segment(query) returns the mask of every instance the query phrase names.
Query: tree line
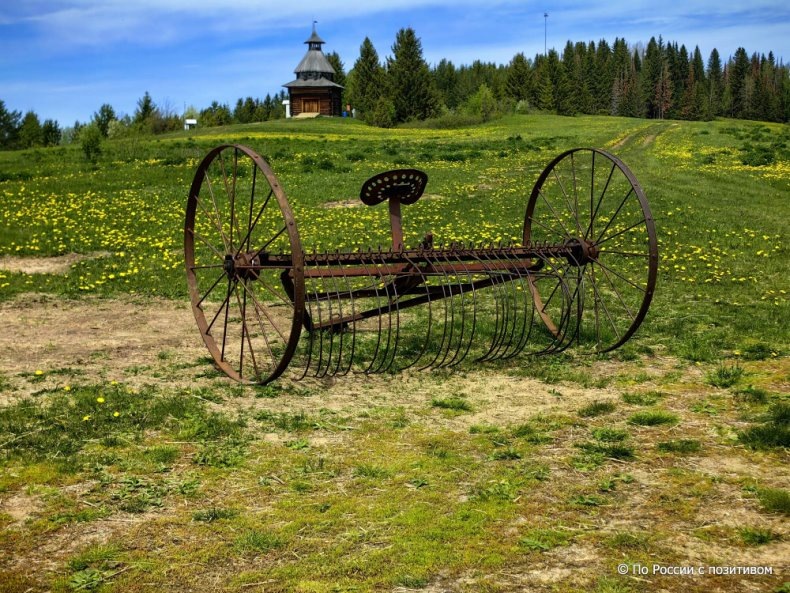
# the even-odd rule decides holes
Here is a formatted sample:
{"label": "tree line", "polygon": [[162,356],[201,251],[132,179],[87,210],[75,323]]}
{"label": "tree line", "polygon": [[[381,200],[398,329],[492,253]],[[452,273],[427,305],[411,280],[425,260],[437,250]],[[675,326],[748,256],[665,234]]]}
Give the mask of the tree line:
{"label": "tree line", "polygon": [[518,52],[506,66],[478,61],[458,67],[445,58],[432,68],[423,60],[421,42],[411,28],[397,32],[391,56],[382,62],[368,37],[362,42],[359,55],[347,77],[346,101],[356,106],[363,118],[376,125],[387,125],[451,114],[470,114],[486,119],[499,112],[539,110],[565,115],[598,114],[663,119],[707,120],[717,116],[779,122],[790,122],[790,67],[776,60],[774,55],[749,54],[741,47],[725,63],[715,47],[705,62],[698,46],[691,52],[683,45],[652,38],[646,46],[630,47],[624,38],[616,38],[612,46],[605,40],[594,42],[567,42],[561,54],[554,49],[530,59]]}
{"label": "tree line", "polygon": [[214,101],[201,111],[191,106],[185,109],[182,115],[177,114],[174,108],[167,102],[160,104],[155,103],[148,91],[138,100],[134,114],[118,115],[112,105],[106,103],[101,105],[88,122],[75,121],[73,125],[61,128],[57,121],[49,119],[42,123],[35,111],[28,111],[23,115],[18,111],[9,110],[0,99],[0,150],[22,149],[80,142],[89,159],[93,159],[100,149],[99,145],[104,138],[118,139],[133,136],[157,134],[183,129],[185,120],[193,118],[199,120],[201,126],[215,126],[266,121],[286,116],[282,102],[288,96],[284,91],[273,96],[268,94],[264,99],[239,98],[234,107]]}
{"label": "tree line", "polygon": [[[382,61],[370,38],[365,38],[351,70],[346,74],[343,63],[336,51],[326,55],[336,71],[335,82],[343,86],[343,105],[351,104],[358,116],[370,124],[385,127],[409,121],[442,118],[450,125],[489,119],[501,113],[543,111],[562,115],[593,114],[663,119],[707,120],[718,116],[777,122],[790,122],[790,68],[770,54],[750,54],[742,47],[724,61],[715,47],[705,61],[698,47],[690,52],[685,46],[652,37],[646,46],[631,47],[622,37],[613,42],[567,42],[561,54],[554,49],[530,59],[518,52],[507,65],[476,61],[469,65],[456,66],[447,58],[430,67],[424,59],[421,41],[411,27],[397,32],[391,56]],[[239,98],[233,107],[215,101],[201,111],[191,106],[180,116],[167,102],[157,105],[147,91],[138,101],[134,114],[118,116],[110,104],[102,104],[89,122],[61,128],[57,121],[47,119],[42,122],[35,112],[12,111],[0,99],[0,149],[19,149],[68,143],[86,137],[94,144],[104,138],[118,138],[130,135],[161,133],[181,129],[188,118],[196,118],[202,127],[266,121],[286,117],[282,101],[288,97],[284,90],[261,99],[251,97]]]}

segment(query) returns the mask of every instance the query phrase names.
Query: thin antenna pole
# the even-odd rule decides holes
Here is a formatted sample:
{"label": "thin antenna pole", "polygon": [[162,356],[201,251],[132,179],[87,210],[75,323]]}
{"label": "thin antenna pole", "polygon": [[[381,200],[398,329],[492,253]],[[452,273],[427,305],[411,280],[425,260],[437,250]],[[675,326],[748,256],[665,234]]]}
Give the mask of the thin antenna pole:
{"label": "thin antenna pole", "polygon": [[547,20],[548,16],[549,16],[547,12],[544,12],[544,56],[547,55]]}

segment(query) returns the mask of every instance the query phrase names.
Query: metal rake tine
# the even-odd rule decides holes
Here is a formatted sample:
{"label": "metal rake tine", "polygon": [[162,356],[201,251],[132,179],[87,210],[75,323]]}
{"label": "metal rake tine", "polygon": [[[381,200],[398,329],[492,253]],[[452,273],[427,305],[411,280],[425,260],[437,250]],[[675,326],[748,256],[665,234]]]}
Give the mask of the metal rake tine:
{"label": "metal rake tine", "polygon": [[[330,326],[331,337],[334,343],[336,334],[338,339],[338,349],[335,367],[331,374],[333,376],[338,375],[342,361],[344,338],[345,337],[342,325],[342,320],[344,319],[343,306],[343,299],[338,288],[337,276],[333,274],[331,278],[337,297],[337,304],[339,319],[341,322],[336,330],[334,325]],[[339,250],[335,253],[339,258]]]}
{"label": "metal rake tine", "polygon": [[502,301],[503,321],[500,332],[497,336],[497,344],[495,349],[487,360],[497,360],[502,348],[505,344],[506,339],[513,316],[510,309],[512,283],[510,280],[509,270],[506,275],[501,269],[502,256],[501,241],[499,247],[496,253],[489,256],[493,259],[495,257],[494,261],[497,277],[500,281]]}
{"label": "metal rake tine", "polygon": [[352,316],[348,327],[350,328],[351,336],[351,351],[348,357],[348,366],[340,374],[345,375],[349,373],[353,365],[354,359],[356,340],[356,310],[353,290],[350,284],[349,277],[346,273],[342,276],[344,277],[348,297],[351,303]]}
{"label": "metal rake tine", "polygon": [[506,310],[509,314],[509,320],[506,319],[506,323],[503,329],[502,340],[492,358],[499,360],[506,356],[513,341],[518,323],[518,297],[517,292],[516,277],[519,277],[518,272],[518,266],[513,264],[513,258],[504,248],[499,253],[500,263],[503,259],[508,264],[506,280],[503,283],[503,287],[507,291]]}
{"label": "metal rake tine", "polygon": [[[447,262],[455,272],[454,274],[458,288],[458,292],[461,298],[460,308],[461,312],[460,330],[457,345],[455,352],[452,358],[449,362],[442,361],[442,366],[450,367],[455,364],[461,354],[464,342],[463,341],[466,328],[466,294],[464,291],[464,285],[460,278],[456,264],[450,262],[448,256]],[[456,251],[453,255],[458,265],[464,268],[463,260]],[[456,321],[453,318],[453,327]]]}
{"label": "metal rake tine", "polygon": [[[420,368],[420,371],[434,366],[440,355],[444,347],[445,340],[447,336],[447,315],[448,311],[447,300],[447,289],[445,283],[441,282],[439,284],[442,292],[442,296],[441,300],[443,305],[444,315],[442,326],[442,338],[434,358],[427,364]],[[435,261],[431,261],[430,257],[427,257],[426,260],[432,270],[438,275],[439,273]],[[438,254],[434,253],[429,255],[434,255],[438,258]],[[443,246],[439,251],[439,252],[443,251]]]}
{"label": "metal rake tine", "polygon": [[[452,359],[448,362],[443,361],[442,366],[454,366],[464,359],[471,346],[471,341],[467,342],[466,348],[464,351],[464,336],[467,331],[467,309],[468,293],[464,289],[464,279],[462,282],[458,267],[463,268],[468,279],[469,275],[468,270],[461,255],[456,252],[454,256],[456,263],[451,263],[448,257],[448,263],[454,271],[455,281],[458,288],[457,293],[460,294],[460,309],[461,313],[460,328],[457,344]],[[474,317],[475,300],[474,285],[470,281],[470,285],[472,292],[472,312],[473,320],[471,333],[473,336],[475,330]],[[455,325],[455,321],[453,321],[453,326]]]}
{"label": "metal rake tine", "polygon": [[[373,263],[376,276],[383,285],[383,290],[386,299],[387,323],[387,336],[386,345],[381,355],[381,360],[375,368],[374,367],[377,361],[377,357],[382,350],[379,347],[383,331],[383,327],[381,321],[379,327],[379,333],[376,352],[369,366],[365,372],[369,374],[381,373],[386,361],[389,353],[392,333],[392,314],[391,307],[392,303],[388,284],[382,274],[381,265],[386,265],[379,245],[378,252],[378,256],[383,261],[379,262],[375,259],[376,254],[374,253]],[[378,300],[376,305],[379,309],[379,319],[383,317]],[[378,287],[376,291],[379,295]]]}
{"label": "metal rake tine", "polygon": [[[314,278],[313,287],[318,318],[318,327],[313,323],[313,332],[317,335],[318,349],[318,359],[316,362],[314,377],[319,377],[320,375],[323,358],[323,350],[324,344],[323,333],[320,328],[323,326],[322,307],[318,290],[318,284],[321,280],[321,287],[323,290],[323,278]],[[313,316],[313,320],[315,320],[315,316]]]}
{"label": "metal rake tine", "polygon": [[[528,292],[526,288],[520,260],[511,247],[506,257],[516,261],[517,265],[513,266],[512,271],[515,272],[515,278],[511,280],[514,290],[514,323],[511,338],[505,351],[500,357],[502,360],[510,358],[519,351],[519,345],[522,341],[526,330],[527,324]],[[520,302],[522,306],[520,310],[519,306]]]}
{"label": "metal rake tine", "polygon": [[368,255],[375,271],[371,273],[370,268],[364,257],[360,258],[361,263],[365,269],[366,275],[374,279],[373,285],[373,289],[375,293],[375,300],[377,312],[376,317],[378,321],[378,330],[376,333],[376,343],[373,354],[368,365],[362,372],[366,374],[372,373],[372,368],[376,361],[380,349],[383,330],[382,320],[381,298],[378,285],[379,283],[379,278],[373,255],[373,250],[369,248]]}
{"label": "metal rake tine", "polygon": [[441,265],[443,279],[442,286],[446,287],[447,300],[449,301],[450,316],[449,327],[449,334],[447,337],[447,345],[442,360],[435,365],[436,368],[442,368],[452,348],[453,336],[455,332],[455,301],[454,288],[451,283],[450,276],[447,271],[451,266],[449,258],[449,254],[454,252],[452,244],[450,251],[439,254],[439,257],[444,259],[448,267]]}
{"label": "metal rake tine", "polygon": [[523,323],[521,329],[518,340],[514,348],[507,356],[503,357],[503,361],[514,357],[523,351],[530,338],[534,324],[535,303],[532,299],[529,289],[530,277],[530,270],[525,268],[526,280],[519,271],[519,282],[522,289],[524,305]]}
{"label": "metal rake tine", "polygon": [[453,366],[461,363],[468,355],[471,349],[476,331],[477,327],[478,294],[475,287],[474,274],[470,272],[463,260],[460,260],[462,268],[463,267],[471,289],[472,297],[472,325],[467,346],[463,353],[457,360],[451,362],[449,366]]}
{"label": "metal rake tine", "polygon": [[422,342],[422,347],[418,355],[413,361],[401,368],[401,370],[405,370],[417,364],[424,355],[430,342],[430,336],[432,328],[432,303],[430,291],[426,277],[419,265],[414,263],[408,256],[404,256],[406,260],[411,267],[419,273],[421,280],[421,284],[425,289],[425,296],[427,300],[428,310],[428,320],[425,338]]}
{"label": "metal rake tine", "polygon": [[[391,280],[387,284],[391,286],[392,291],[388,305],[388,311],[390,322],[388,340],[388,348],[387,355],[384,359],[385,364],[378,372],[389,372],[392,368],[398,348],[400,333],[400,313],[399,302],[400,296],[397,289],[397,274],[391,274]],[[392,333],[392,309],[393,303],[395,306],[395,335],[390,348],[390,343],[389,339]],[[392,253],[391,250],[382,254],[382,263],[386,266],[387,255]]]}
{"label": "metal rake tine", "polygon": [[[298,378],[300,380],[304,379],[307,375],[309,371],[311,363],[315,338],[314,333],[315,333],[314,324],[310,323],[311,326],[308,330],[308,341],[306,359],[303,372]],[[309,297],[309,290],[307,285],[308,279],[305,279],[305,305],[307,309],[307,313],[310,319],[315,319],[312,308],[311,301]]]}
{"label": "metal rake tine", "polygon": [[500,295],[501,291],[498,280],[490,266],[490,249],[481,250],[478,258],[485,269],[485,274],[490,280],[494,299],[495,321],[494,333],[490,347],[482,356],[477,359],[479,361],[485,361],[489,360],[497,345],[504,315],[504,311],[500,315],[500,308],[502,300]]}
{"label": "metal rake tine", "polygon": [[[332,363],[333,337],[330,330],[328,348],[326,352],[326,368],[321,367],[321,359],[319,359],[319,366],[316,377],[321,378],[325,378],[329,372]],[[322,295],[325,296],[327,310],[326,315],[326,322],[330,324],[332,317],[332,308],[331,297],[327,288],[327,277],[322,275],[321,280]],[[327,329],[322,321],[319,326],[320,336],[322,347],[327,335]],[[319,316],[320,314],[320,299],[319,301]]]}

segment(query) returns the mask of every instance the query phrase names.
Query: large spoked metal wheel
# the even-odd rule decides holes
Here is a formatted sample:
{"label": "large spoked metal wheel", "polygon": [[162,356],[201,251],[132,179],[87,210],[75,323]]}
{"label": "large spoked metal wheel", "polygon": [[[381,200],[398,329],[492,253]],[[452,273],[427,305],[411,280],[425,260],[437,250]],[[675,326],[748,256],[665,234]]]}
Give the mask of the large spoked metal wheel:
{"label": "large spoked metal wheel", "polygon": [[[598,353],[616,349],[631,337],[645,318],[655,289],[658,261],[657,241],[654,222],[644,192],[631,171],[616,157],[599,149],[577,148],[559,155],[543,171],[534,187],[527,207],[523,235],[525,242],[567,245],[572,253],[556,266],[559,277],[570,289],[578,322],[577,337],[582,344],[591,344]],[[537,311],[547,328],[554,334],[561,325],[553,316],[554,300],[559,297],[558,280],[547,277],[532,282],[531,289]]]}
{"label": "large spoked metal wheel", "polygon": [[[300,337],[304,313],[304,282],[303,253],[295,222],[284,192],[268,164],[249,148],[238,145],[223,145],[212,150],[199,165],[193,181],[187,203],[184,238],[187,281],[193,312],[203,339],[217,366],[231,378],[243,382],[268,383],[283,373],[293,355]],[[271,259],[281,263],[277,267],[266,265]]]}

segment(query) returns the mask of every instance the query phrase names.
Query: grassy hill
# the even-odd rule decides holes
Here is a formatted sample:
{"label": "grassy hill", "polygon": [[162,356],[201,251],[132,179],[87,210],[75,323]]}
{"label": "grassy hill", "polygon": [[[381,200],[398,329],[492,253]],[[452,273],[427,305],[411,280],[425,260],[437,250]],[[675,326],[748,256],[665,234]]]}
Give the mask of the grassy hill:
{"label": "grassy hill", "polygon": [[[786,126],[739,121],[683,122],[597,117],[516,116],[469,128],[381,130],[348,120],[281,121],[104,142],[97,164],[88,163],[77,146],[0,153],[0,497],[0,592],[71,591],[429,591],[595,591],[599,593],[659,591],[787,591],[790,382],[787,221],[790,217],[790,132]],[[576,146],[601,147],[621,157],[643,185],[657,222],[660,264],[656,294],[646,320],[630,343],[611,354],[587,356],[574,352],[438,371],[240,386],[214,371],[190,314],[183,265],[183,224],[187,192],[198,163],[210,148],[223,142],[246,144],[268,159],[288,196],[305,249],[358,249],[390,242],[386,207],[356,207],[361,184],[378,171],[416,167],[430,175],[426,198],[404,209],[405,242],[413,245],[429,230],[439,242],[520,240],[528,196],[540,172],[557,153]],[[671,574],[672,566],[695,568],[694,575]],[[759,567],[736,575],[721,567]]]}

